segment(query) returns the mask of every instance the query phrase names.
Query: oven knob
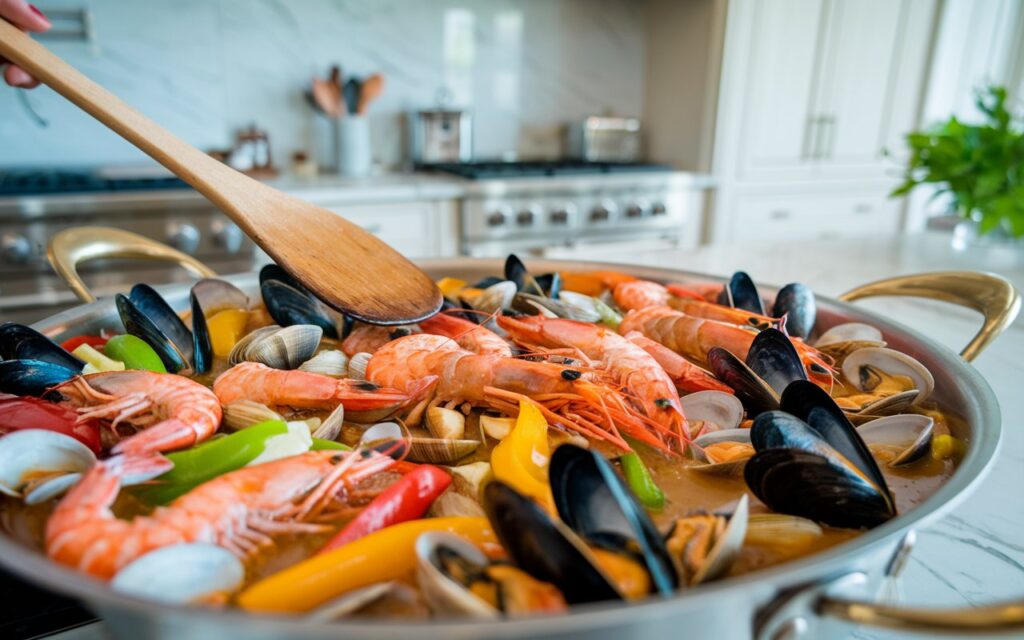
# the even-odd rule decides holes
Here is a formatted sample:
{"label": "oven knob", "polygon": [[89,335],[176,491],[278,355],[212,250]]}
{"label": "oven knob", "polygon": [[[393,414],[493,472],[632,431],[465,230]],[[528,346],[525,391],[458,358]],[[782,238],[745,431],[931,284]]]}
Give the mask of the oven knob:
{"label": "oven knob", "polygon": [[525,209],[520,211],[516,215],[516,223],[520,226],[529,226],[533,224],[536,217],[535,212],[531,209]]}
{"label": "oven knob", "polygon": [[211,225],[214,241],[218,246],[233,254],[238,253],[242,246],[244,238],[244,234],[238,226],[230,222],[222,220],[215,220]]}
{"label": "oven knob", "polygon": [[641,218],[644,213],[643,209],[639,204],[634,204],[627,208],[625,213],[627,218]]}
{"label": "oven knob", "polygon": [[550,213],[550,220],[551,224],[556,225],[565,225],[568,223],[568,219],[569,215],[567,209],[558,209]]}
{"label": "oven knob", "polygon": [[4,261],[11,264],[24,264],[28,262],[32,254],[32,247],[31,243],[27,237],[23,235],[11,233],[5,233],[0,240],[0,248]]}
{"label": "oven knob", "polygon": [[590,220],[594,222],[604,222],[608,220],[610,216],[610,210],[605,206],[599,205],[594,207],[590,213]]}
{"label": "oven knob", "polygon": [[486,220],[489,227],[498,227],[504,225],[506,221],[506,215],[503,211],[497,210],[488,215]]}
{"label": "oven knob", "polygon": [[660,202],[657,202],[652,205],[651,210],[652,215],[663,215],[667,213],[667,210],[665,204]]}
{"label": "oven knob", "polygon": [[168,226],[167,240],[170,245],[182,252],[192,254],[196,252],[199,246],[200,240],[200,232],[194,225],[187,223],[174,223]]}

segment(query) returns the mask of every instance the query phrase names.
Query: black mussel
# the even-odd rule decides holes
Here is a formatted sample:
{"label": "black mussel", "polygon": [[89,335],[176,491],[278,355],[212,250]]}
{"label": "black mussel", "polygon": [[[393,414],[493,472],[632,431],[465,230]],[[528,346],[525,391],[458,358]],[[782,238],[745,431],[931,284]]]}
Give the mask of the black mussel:
{"label": "black mussel", "polygon": [[744,474],[748,486],[761,501],[776,512],[804,517],[832,526],[848,528],[870,528],[883,523],[895,515],[890,500],[871,483],[830,457],[798,449],[783,448],[760,451],[747,461]]}
{"label": "black mussel", "polygon": [[190,301],[192,316],[193,360],[193,369],[197,374],[206,373],[212,365],[213,357],[212,344],[206,320],[206,315],[194,289],[190,294]]}
{"label": "black mussel", "polygon": [[504,281],[504,279],[499,277],[493,276],[486,276],[480,280],[475,283],[471,285],[471,288],[480,289],[485,289],[493,285]]}
{"label": "black mussel", "polygon": [[[190,333],[185,327],[185,331],[189,333],[187,346],[180,347],[164,330],[163,326],[153,319],[130,299],[122,294],[117,294],[114,299],[122,322],[127,332],[140,338],[150,345],[161,359],[168,371],[176,373],[191,368],[193,343]],[[156,305],[149,303],[146,308],[153,309]]]}
{"label": "black mussel", "polygon": [[538,275],[535,279],[537,283],[549,298],[557,299],[561,291],[562,283],[561,273],[555,272],[550,273]]}
{"label": "black mussel", "polygon": [[719,296],[717,303],[759,314],[765,315],[763,301],[755,284],[748,274],[742,271],[737,271],[731,278]]}
{"label": "black mussel", "polygon": [[475,313],[471,304],[461,298],[457,303],[445,298],[440,312],[479,324],[482,321],[487,319],[489,315],[482,313]]}
{"label": "black mussel", "polygon": [[561,275],[556,272],[534,276],[530,273],[523,262],[514,254],[510,254],[506,260],[504,271],[505,279],[514,282],[519,292],[553,298],[557,298],[561,288]]}
{"label": "black mussel", "polygon": [[715,347],[710,350],[708,356],[709,367],[716,376],[735,391],[751,416],[755,416],[762,412],[779,408],[781,392],[794,381],[807,379],[803,364],[790,338],[777,329],[770,328],[760,331],[752,342],[745,361],[741,361],[732,353],[721,347]]}
{"label": "black mussel", "polygon": [[261,268],[259,275],[259,281],[261,285],[268,280],[275,280],[286,284],[304,293],[308,293],[306,289],[301,283],[285,270],[276,264],[270,263]]}
{"label": "black mussel", "polygon": [[190,330],[178,314],[155,289],[145,284],[138,284],[132,287],[128,297],[137,309],[153,321],[156,325],[175,345],[183,353],[187,354],[187,359],[191,362],[191,351],[193,342]]}
{"label": "black mussel", "polygon": [[800,283],[790,283],[779,290],[774,302],[771,315],[777,318],[786,317],[785,329],[789,335],[807,340],[813,331],[816,321],[816,301],[813,291],[808,287]]}
{"label": "black mussel", "polygon": [[675,591],[678,581],[673,564],[662,537],[642,506],[612,466],[601,454],[570,444],[565,444],[557,448],[551,458],[549,472],[553,497],[560,516],[567,526],[588,543],[621,553],[635,550],[648,572],[657,591],[664,596],[671,596]]}
{"label": "black mussel", "polygon": [[793,415],[802,420],[821,435],[826,442],[870,478],[888,497],[889,493],[885,480],[873,456],[853,425],[842,410],[825,390],[808,381],[799,381],[791,384],[782,394],[780,406],[782,410]]}
{"label": "black mussel", "polygon": [[24,359],[6,360],[0,362],[0,392],[21,396],[33,396],[40,397],[46,394],[47,390],[80,374],[81,367],[72,368],[51,362],[22,358]]}
{"label": "black mussel", "polygon": [[562,593],[569,604],[577,604],[622,599],[615,588],[595,565],[592,555],[583,543],[563,524],[552,518],[537,504],[500,481],[493,481],[484,488],[484,509],[500,541],[518,567],[535,578],[555,585]]}
{"label": "black mussel", "polygon": [[276,323],[282,326],[289,326],[297,324],[309,324],[322,327],[325,337],[337,339],[339,336],[335,321],[332,315],[316,298],[300,289],[294,287],[282,280],[267,278],[261,283],[261,293],[269,313]]}
{"label": "black mussel", "polygon": [[0,325],[0,360],[8,360],[27,359],[51,363],[78,372],[84,367],[84,362],[68,352],[55,342],[31,327],[11,322]]}

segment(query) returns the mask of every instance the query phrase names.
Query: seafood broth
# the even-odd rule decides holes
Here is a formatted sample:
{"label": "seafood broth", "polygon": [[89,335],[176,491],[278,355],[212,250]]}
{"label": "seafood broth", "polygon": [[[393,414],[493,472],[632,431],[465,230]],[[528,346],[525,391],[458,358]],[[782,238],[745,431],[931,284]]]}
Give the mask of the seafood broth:
{"label": "seafood broth", "polygon": [[[278,268],[261,273],[263,300],[249,301],[229,285],[203,280],[179,328],[146,293],[124,307],[150,320],[125,321],[133,340],[64,343],[85,365],[52,383],[69,366],[66,352],[6,325],[0,332],[0,352],[10,363],[61,362],[41,372],[30,367],[0,373],[0,404],[24,402],[23,410],[70,406],[101,435],[100,462],[77,466],[62,458],[47,468],[20,468],[1,477],[0,521],[8,534],[56,560],[133,590],[124,568],[174,544],[215,546],[241,561],[239,579],[202,574],[181,601],[287,613],[316,611],[327,616],[523,615],[609,597],[634,598],[764,568],[837,545],[925,500],[951,475],[968,444],[953,436],[959,417],[943,410],[929,372],[909,356],[887,348],[880,334],[863,324],[800,336],[801,326],[814,327],[813,293],[786,287],[771,305],[753,310],[731,306],[739,300],[761,300],[751,280],[736,277],[724,287],[650,283],[612,272],[532,274],[513,255],[504,274],[474,284],[446,278],[438,283],[448,302],[440,315],[417,325],[384,328],[348,322],[320,305]],[[410,545],[407,558],[392,569],[305,597],[277,598],[295,585],[292,575],[331,575],[330,561],[358,548],[380,554],[370,543],[414,522],[447,524],[438,532],[380,544]],[[559,573],[517,548],[516,539],[534,537],[552,555],[567,537],[588,550]],[[11,459],[45,443],[31,425],[6,422],[0,440],[0,458]],[[109,481],[125,486],[111,500],[112,517],[97,503],[94,515],[81,516],[88,484]],[[594,590],[581,594],[570,584],[576,571],[594,573]],[[246,511],[230,524],[210,501],[215,497]],[[436,465],[443,483],[404,488]],[[93,526],[108,540],[77,551]],[[665,542],[638,548],[645,525]],[[84,448],[68,424],[52,427],[74,446]],[[171,394],[168,381],[185,378],[198,384]]]}

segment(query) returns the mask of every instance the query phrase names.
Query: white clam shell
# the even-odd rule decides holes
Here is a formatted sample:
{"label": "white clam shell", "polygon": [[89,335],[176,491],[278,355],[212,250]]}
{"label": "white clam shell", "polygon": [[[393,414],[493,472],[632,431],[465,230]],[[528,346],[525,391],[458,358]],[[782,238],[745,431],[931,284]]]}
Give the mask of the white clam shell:
{"label": "white clam shell", "polygon": [[323,622],[328,622],[344,618],[356,612],[370,604],[394,592],[400,592],[410,588],[396,581],[388,581],[374,584],[347,592],[312,611],[308,616],[308,620]]}
{"label": "white clam shell", "polygon": [[693,577],[692,581],[694,585],[719,578],[727,573],[736,559],[742,547],[746,534],[749,510],[749,502],[748,497],[745,493],[740,499],[729,520],[727,527],[718,538],[708,555],[705,562]]}
{"label": "white clam shell", "polygon": [[742,420],[744,413],[742,402],[733,394],[720,391],[708,390],[688,394],[679,398],[684,414],[688,421],[701,421],[714,426],[705,428],[709,431],[716,431],[734,429],[738,427]]}
{"label": "white clam shell", "polygon": [[95,464],[96,458],[90,449],[74,438],[57,432],[38,429],[21,429],[0,438],[0,492],[13,497],[26,497],[22,493],[33,479],[48,475],[54,477],[32,484],[29,491],[33,502],[39,502],[57,495],[78,481],[60,480],[61,476],[85,472]]}
{"label": "white clam shell", "polygon": [[238,364],[245,361],[245,355],[249,345],[256,341],[274,333],[282,328],[278,325],[269,325],[254,330],[240,338],[235,344],[229,354],[228,359],[230,365]]}
{"label": "white clam shell", "polygon": [[348,375],[351,379],[360,380],[366,380],[366,372],[369,362],[373,355],[368,352],[360,352],[353,355],[350,359],[348,365]]}
{"label": "white clam shell", "polygon": [[602,315],[597,306],[595,298],[580,293],[562,290],[558,295],[559,300],[562,302],[568,313],[568,318],[581,321],[596,323],[601,321]]}
{"label": "white clam shell", "polygon": [[317,352],[323,333],[322,327],[314,325],[303,325],[299,324],[286,327],[252,341],[247,346],[244,352],[244,360],[261,363],[273,368],[289,370],[294,369],[311,358]]}
{"label": "white clam shell", "polygon": [[311,358],[302,363],[298,368],[300,370],[329,376],[339,378],[346,376],[348,372],[349,358],[345,353],[339,350],[324,350],[316,354]]}
{"label": "white clam shell", "polygon": [[876,444],[904,447],[903,451],[889,462],[889,466],[898,466],[914,462],[929,451],[934,425],[934,418],[918,414],[900,414],[876,419],[857,427],[857,432],[867,445]]}
{"label": "white clam shell", "polygon": [[115,590],[141,598],[169,604],[183,604],[200,601],[217,594],[234,592],[242,583],[244,578],[244,567],[234,555],[222,547],[203,543],[188,543],[164,547],[143,555],[120,570],[109,585]]}
{"label": "white clam shell", "polygon": [[868,324],[853,322],[833,326],[819,337],[814,346],[819,348],[833,344],[852,341],[863,342],[871,342],[884,344],[884,339],[880,330]]}
{"label": "white clam shell", "polygon": [[425,599],[434,614],[471,616],[476,618],[491,619],[499,617],[499,611],[489,604],[469,591],[461,584],[449,577],[438,565],[436,550],[441,547],[450,549],[473,564],[483,567],[489,565],[489,560],[475,545],[456,535],[446,532],[429,532],[421,535],[416,539],[415,548],[417,567],[417,581]]}
{"label": "white clam shell", "polygon": [[517,288],[515,283],[511,281],[503,281],[494,284],[484,290],[472,299],[468,301],[474,309],[487,313],[493,313],[502,309],[510,307],[517,292]]}
{"label": "white clam shell", "polygon": [[910,377],[918,394],[913,404],[918,403],[928,398],[934,389],[934,378],[925,366],[912,357],[896,350],[879,347],[866,347],[853,352],[846,357],[841,368],[844,377],[862,391],[860,371],[865,366],[873,367],[890,375],[898,375]]}
{"label": "white clam shell", "polygon": [[343,405],[339,404],[315,429],[311,435],[315,438],[336,441],[340,434],[344,423],[345,410]]}
{"label": "white clam shell", "polygon": [[746,463],[747,458],[716,463],[710,463],[703,451],[705,447],[721,442],[731,442],[750,443],[750,429],[729,429],[706,433],[694,439],[688,449],[689,454],[699,462],[689,468],[705,473],[723,475],[728,475],[738,472]]}

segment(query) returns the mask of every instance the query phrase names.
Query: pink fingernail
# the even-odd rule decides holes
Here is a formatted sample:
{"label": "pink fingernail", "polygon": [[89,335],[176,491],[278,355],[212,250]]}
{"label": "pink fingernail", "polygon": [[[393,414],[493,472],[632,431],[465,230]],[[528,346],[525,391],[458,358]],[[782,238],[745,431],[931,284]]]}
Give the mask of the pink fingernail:
{"label": "pink fingernail", "polygon": [[49,23],[50,22],[48,18],[39,8],[32,4],[29,4],[29,8],[36,14],[41,18]]}

